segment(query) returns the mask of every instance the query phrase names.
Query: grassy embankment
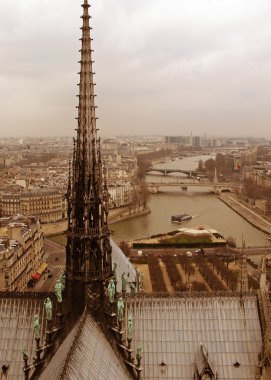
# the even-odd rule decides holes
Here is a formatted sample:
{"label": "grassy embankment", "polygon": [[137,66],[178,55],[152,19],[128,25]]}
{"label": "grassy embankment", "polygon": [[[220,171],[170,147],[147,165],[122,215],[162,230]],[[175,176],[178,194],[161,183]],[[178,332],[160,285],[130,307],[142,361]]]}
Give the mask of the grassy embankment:
{"label": "grassy embankment", "polygon": [[137,241],[133,243],[133,248],[164,248],[168,247],[173,248],[173,247],[178,248],[184,247],[185,248],[205,247],[224,246],[227,242],[223,239],[214,241],[211,236],[190,236],[185,234],[181,234],[177,231],[173,231],[164,235],[160,234],[151,236],[151,238]]}

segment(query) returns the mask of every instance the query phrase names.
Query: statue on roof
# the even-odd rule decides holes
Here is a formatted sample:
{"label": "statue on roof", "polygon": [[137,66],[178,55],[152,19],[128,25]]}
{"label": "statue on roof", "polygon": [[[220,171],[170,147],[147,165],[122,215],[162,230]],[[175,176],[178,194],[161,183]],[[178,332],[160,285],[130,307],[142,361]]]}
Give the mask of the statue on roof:
{"label": "statue on roof", "polygon": [[125,293],[126,291],[128,280],[128,279],[125,273],[123,272],[121,279],[122,281],[122,292]]}
{"label": "statue on roof", "polygon": [[60,304],[62,301],[62,288],[63,290],[62,284],[59,278],[56,282],[55,287],[55,292],[57,299],[57,300]]}
{"label": "statue on roof", "polygon": [[47,321],[51,321],[52,319],[52,303],[50,298],[48,297],[47,297],[44,302],[44,306],[46,313],[46,317]]}
{"label": "statue on roof", "polygon": [[26,347],[25,346],[21,346],[21,347],[20,351],[23,356],[26,352]]}
{"label": "statue on roof", "polygon": [[136,286],[134,282],[130,282],[129,284],[131,295],[135,295],[136,293]]}
{"label": "statue on roof", "polygon": [[66,279],[66,275],[64,271],[61,275],[60,280],[60,281],[62,285],[62,288],[64,291],[65,287]]}
{"label": "statue on roof", "polygon": [[34,335],[35,339],[40,339],[40,329],[39,318],[37,314],[35,314],[34,317],[34,321],[33,325],[34,331]]}
{"label": "statue on roof", "polygon": [[141,362],[142,356],[142,346],[139,345],[136,350],[136,354],[137,364],[139,367]]}
{"label": "statue on roof", "polygon": [[132,339],[133,325],[133,319],[131,313],[128,318],[127,329],[127,338],[131,340]]}
{"label": "statue on roof", "polygon": [[117,305],[117,316],[119,321],[122,321],[124,316],[124,302],[121,296],[118,300]]}
{"label": "statue on roof", "polygon": [[24,362],[24,366],[25,368],[28,367],[28,356],[26,350],[26,349],[27,348],[23,347],[22,346],[21,353],[23,357]]}
{"label": "statue on roof", "polygon": [[113,303],[114,301],[116,289],[115,288],[115,284],[113,279],[111,278],[109,281],[108,287],[107,290],[110,303]]}

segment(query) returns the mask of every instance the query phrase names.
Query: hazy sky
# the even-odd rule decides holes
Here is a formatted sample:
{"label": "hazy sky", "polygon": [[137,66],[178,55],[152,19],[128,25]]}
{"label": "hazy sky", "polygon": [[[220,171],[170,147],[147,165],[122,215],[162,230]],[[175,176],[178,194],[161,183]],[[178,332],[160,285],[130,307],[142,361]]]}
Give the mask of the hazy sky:
{"label": "hazy sky", "polygon": [[[176,135],[195,134],[234,135],[271,136],[271,0],[93,0],[90,11],[92,15],[94,60],[98,113],[98,125],[102,135],[131,134],[159,134]],[[81,0],[0,0],[0,136],[29,135],[73,135],[76,127],[76,113],[78,82],[81,15]]]}

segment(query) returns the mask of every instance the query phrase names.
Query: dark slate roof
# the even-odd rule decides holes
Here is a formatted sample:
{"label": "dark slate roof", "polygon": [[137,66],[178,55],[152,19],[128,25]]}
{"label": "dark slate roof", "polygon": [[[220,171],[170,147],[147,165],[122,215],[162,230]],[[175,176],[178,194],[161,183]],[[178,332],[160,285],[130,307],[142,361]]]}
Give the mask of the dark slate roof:
{"label": "dark slate roof", "polygon": [[[38,313],[42,332],[45,328],[45,314],[43,306],[44,298],[42,295],[40,298],[6,297],[0,294],[0,368],[4,365],[9,365],[7,380],[15,380],[24,379],[23,366],[24,364],[21,351],[24,347],[31,361],[35,354],[35,345],[33,325],[33,315]],[[31,297],[30,292],[28,297]]]}
{"label": "dark slate roof", "polygon": [[65,364],[66,357],[68,356],[80,324],[79,320],[74,326],[62,343],[45,369],[40,376],[39,379],[40,380],[59,379],[62,371]]}
{"label": "dark slate roof", "polygon": [[[262,341],[261,331],[257,306],[257,296],[249,296],[241,298],[233,297],[179,298],[131,298],[127,300],[126,320],[130,312],[134,320],[134,330],[133,349],[139,344],[143,346],[143,379],[150,380],[165,379],[172,380],[193,380],[197,352],[203,343],[212,361],[212,367],[217,371],[219,380],[255,380],[255,375],[258,362],[258,355],[261,351]],[[236,362],[241,365],[233,366]]]}
{"label": "dark slate roof", "polygon": [[[86,311],[81,321],[69,352],[64,363],[64,369],[60,378],[64,380],[87,380],[91,379],[104,380],[126,380],[131,379],[129,373],[122,362],[119,356],[115,352],[105,336],[102,332],[99,325]],[[57,361],[54,361],[54,367],[57,368]],[[48,377],[42,377],[42,379],[48,379]],[[48,365],[51,367],[52,362]],[[61,352],[62,346],[59,349]],[[62,366],[62,360],[60,364]],[[59,377],[53,377],[56,379]]]}

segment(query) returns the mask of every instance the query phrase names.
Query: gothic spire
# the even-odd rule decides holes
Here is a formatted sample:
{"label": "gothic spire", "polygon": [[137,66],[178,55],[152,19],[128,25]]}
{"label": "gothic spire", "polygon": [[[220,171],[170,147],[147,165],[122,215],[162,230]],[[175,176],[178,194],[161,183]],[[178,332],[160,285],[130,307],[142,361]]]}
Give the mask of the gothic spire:
{"label": "gothic spire", "polygon": [[[94,85],[93,77],[94,75],[92,67],[93,63],[92,58],[92,54],[90,32],[91,28],[89,24],[90,17],[88,11],[89,7],[88,1],[84,0],[83,9],[83,14],[81,17],[83,20],[83,25],[81,28],[82,32],[81,45],[80,53],[81,51],[80,68],[79,98],[78,115],[78,135],[81,152],[84,148],[84,143],[86,144],[86,148],[90,148],[91,142],[89,139],[93,138],[97,139],[95,107],[94,96],[95,98],[94,89]],[[87,152],[85,152],[86,156]]]}
{"label": "gothic spire", "polygon": [[95,96],[94,91],[92,50],[91,46],[92,40],[90,36],[91,32],[88,0],[84,0],[82,5],[83,13],[81,17],[83,21],[81,43],[79,94],[77,135],[74,144],[71,184],[68,189],[68,236],[66,262],[68,278],[72,281],[78,281],[82,283],[91,283],[95,281],[103,281],[111,272],[111,254],[110,237],[108,225],[108,204],[109,194],[107,188],[104,169],[102,165],[100,140],[97,136]]}
{"label": "gothic spire", "polygon": [[[240,260],[240,271],[239,278],[238,289],[242,296],[243,292],[247,292],[249,289],[248,280],[247,261],[247,257],[246,255],[243,251],[243,246]],[[244,244],[243,245],[244,247]]]}

